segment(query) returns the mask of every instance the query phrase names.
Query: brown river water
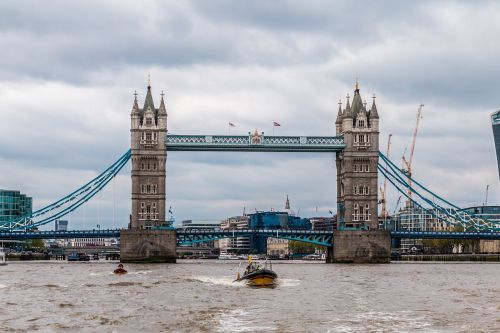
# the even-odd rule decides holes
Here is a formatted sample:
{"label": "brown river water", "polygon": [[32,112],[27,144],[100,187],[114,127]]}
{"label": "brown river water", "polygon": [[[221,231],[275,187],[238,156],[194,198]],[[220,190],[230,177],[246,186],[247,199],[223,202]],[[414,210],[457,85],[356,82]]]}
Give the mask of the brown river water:
{"label": "brown river water", "polygon": [[0,266],[0,332],[332,332],[500,332],[500,263],[395,263],[383,265],[337,265],[301,262],[276,262],[273,266],[279,277],[279,285],[273,289],[254,289],[233,281],[236,276],[238,262],[209,260],[205,261],[181,260],[178,264],[152,265],[125,265],[130,273],[119,277],[111,273],[117,263],[105,262],[76,263],[56,262],[11,262],[6,266]]}

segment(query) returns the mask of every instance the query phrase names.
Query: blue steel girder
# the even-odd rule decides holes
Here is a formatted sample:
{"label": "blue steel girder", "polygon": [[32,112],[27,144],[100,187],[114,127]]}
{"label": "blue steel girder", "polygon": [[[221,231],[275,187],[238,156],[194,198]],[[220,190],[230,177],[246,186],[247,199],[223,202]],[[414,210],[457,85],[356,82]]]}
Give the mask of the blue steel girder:
{"label": "blue steel girder", "polygon": [[[231,230],[183,230],[179,229],[177,232],[177,239],[178,245],[185,245],[206,242],[218,239],[240,237],[255,235],[260,235],[266,237],[278,238],[301,241],[320,245],[329,246],[333,245],[333,233],[329,231],[297,230],[281,230],[259,229]],[[120,229],[99,229],[95,230],[50,231],[0,231],[0,240],[43,239],[95,238],[120,238]],[[500,239],[500,232],[471,232],[435,231],[390,231],[391,238],[426,239]]]}
{"label": "blue steel girder", "polygon": [[465,232],[443,231],[391,231],[391,238],[410,239],[487,239],[491,240],[496,239],[500,239],[500,232],[494,231],[495,232],[481,231],[477,232],[469,231]]}
{"label": "blue steel girder", "polygon": [[297,230],[284,230],[262,229],[223,230],[219,229],[214,230],[177,230],[177,239],[178,245],[188,245],[216,240],[224,238],[231,238],[251,236],[259,236],[277,238],[300,241],[326,246],[332,246],[333,232],[329,231]]}
{"label": "blue steel girder", "polygon": [[0,231],[0,240],[10,240],[33,239],[63,239],[86,238],[120,238],[120,229],[98,229],[96,230],[83,230],[61,231]]}
{"label": "blue steel girder", "polygon": [[342,136],[265,136],[263,133],[259,134],[249,134],[245,136],[217,135],[178,135],[168,134],[166,138],[166,147],[167,151],[236,151],[259,152],[341,152],[346,146]]}

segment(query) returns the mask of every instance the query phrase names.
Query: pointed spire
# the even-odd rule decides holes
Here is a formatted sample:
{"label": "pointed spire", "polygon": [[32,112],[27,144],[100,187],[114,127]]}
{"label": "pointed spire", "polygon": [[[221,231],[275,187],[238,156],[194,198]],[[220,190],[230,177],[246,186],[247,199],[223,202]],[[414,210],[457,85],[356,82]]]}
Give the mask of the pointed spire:
{"label": "pointed spire", "polygon": [[339,124],[343,121],[341,121],[342,117],[342,111],[341,106],[342,108],[342,103],[340,99],[339,98],[339,103],[338,103],[339,105],[338,112],[335,124]]}
{"label": "pointed spire", "polygon": [[346,100],[347,98],[346,107],[343,113],[343,117],[346,118],[352,118],[352,116],[350,104],[350,97],[347,93]]}
{"label": "pointed spire", "polygon": [[144,106],[143,108],[144,112],[146,111],[149,106],[154,113],[155,107],[154,109],[154,104],[152,96],[150,83],[150,79],[148,79],[147,95],[146,96]]}
{"label": "pointed spire", "polygon": [[285,210],[290,210],[290,204],[289,199],[287,194],[285,206]]}
{"label": "pointed spire", "polygon": [[359,91],[359,82],[356,78],[355,89],[352,104],[351,110],[353,117],[356,117],[357,113],[361,111],[363,108],[363,104]]}
{"label": "pointed spire", "polygon": [[137,115],[139,114],[139,110],[137,98],[137,93],[138,92],[134,91],[134,101],[132,110],[131,115]]}
{"label": "pointed spire", "polygon": [[162,90],[161,97],[161,98],[159,110],[159,115],[165,115],[167,114],[165,105],[164,100],[164,95],[165,95],[163,91]]}
{"label": "pointed spire", "polygon": [[369,115],[371,119],[378,119],[379,117],[377,109],[375,102],[376,97],[374,93],[372,97],[373,100],[370,112],[370,115]]}

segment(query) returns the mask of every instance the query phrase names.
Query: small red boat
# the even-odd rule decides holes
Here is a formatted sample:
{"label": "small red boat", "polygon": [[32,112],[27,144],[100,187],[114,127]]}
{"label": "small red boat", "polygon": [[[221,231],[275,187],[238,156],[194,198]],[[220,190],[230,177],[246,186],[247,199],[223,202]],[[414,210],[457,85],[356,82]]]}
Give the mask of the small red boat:
{"label": "small red boat", "polygon": [[127,272],[127,270],[125,270],[123,264],[119,264],[117,268],[112,272],[115,274],[126,274]]}

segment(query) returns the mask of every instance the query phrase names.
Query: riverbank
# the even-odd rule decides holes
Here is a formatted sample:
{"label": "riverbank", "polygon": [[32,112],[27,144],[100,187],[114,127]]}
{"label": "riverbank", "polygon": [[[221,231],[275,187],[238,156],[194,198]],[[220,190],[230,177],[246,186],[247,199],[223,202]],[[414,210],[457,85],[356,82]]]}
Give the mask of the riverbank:
{"label": "riverbank", "polygon": [[500,262],[500,254],[441,254],[437,255],[419,254],[413,255],[401,255],[395,258],[392,258],[391,261],[450,261],[454,261],[467,262],[465,261],[474,262]]}

